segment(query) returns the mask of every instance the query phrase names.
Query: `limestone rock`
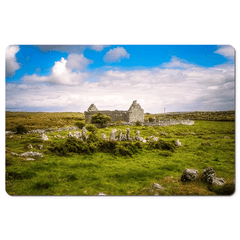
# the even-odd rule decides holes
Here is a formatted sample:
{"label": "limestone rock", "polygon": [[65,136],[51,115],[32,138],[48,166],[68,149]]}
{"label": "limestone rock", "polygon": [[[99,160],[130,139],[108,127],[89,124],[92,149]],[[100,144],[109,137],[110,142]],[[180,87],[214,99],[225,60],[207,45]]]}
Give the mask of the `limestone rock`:
{"label": "limestone rock", "polygon": [[6,137],[7,136],[15,134],[17,132],[7,131],[5,133]]}
{"label": "limestone rock", "polygon": [[34,160],[36,159],[30,158],[25,159],[28,161]]}
{"label": "limestone rock", "polygon": [[43,134],[39,137],[41,137],[43,141],[48,141],[49,140],[46,134],[45,133],[41,133]]}
{"label": "limestone rock", "polygon": [[146,139],[149,141],[158,141],[159,138],[154,136],[151,136]]}
{"label": "limestone rock", "polygon": [[165,188],[160,185],[161,184],[155,183],[153,184],[153,188],[154,188],[158,190],[165,190]]}
{"label": "limestone rock", "polygon": [[107,136],[103,133],[101,133],[101,137],[105,140],[107,140]]}
{"label": "limestone rock", "polygon": [[13,152],[11,152],[11,155],[16,156],[18,156],[18,154]]}
{"label": "limestone rock", "polygon": [[162,134],[160,135],[164,135],[167,136],[167,132],[166,134],[165,131],[160,133]]}
{"label": "limestone rock", "polygon": [[69,138],[73,138],[73,135],[70,131],[67,136]]}
{"label": "limestone rock", "polygon": [[123,140],[123,135],[121,131],[120,131],[118,136],[118,140],[121,141]]}
{"label": "limestone rock", "polygon": [[86,141],[88,137],[87,136],[87,131],[85,127],[83,127],[82,130],[82,137],[83,141]]}
{"label": "limestone rock", "polygon": [[37,157],[35,158],[43,157],[42,153],[41,153],[30,151],[23,153],[19,156],[26,157]]}
{"label": "limestone rock", "polygon": [[37,145],[40,150],[43,148],[43,145]]}
{"label": "limestone rock", "polygon": [[101,192],[100,193],[99,191],[98,196],[107,196],[107,195]]}
{"label": "limestone rock", "polygon": [[175,144],[177,147],[181,147],[182,145],[180,141],[179,140],[178,138],[176,142],[175,143]]}
{"label": "limestone rock", "polygon": [[224,184],[225,182],[226,181],[222,178],[217,178],[216,175],[215,170],[214,172],[213,168],[209,167],[208,168],[203,170],[203,172],[201,180],[209,184],[214,184],[220,186]]}
{"label": "limestone rock", "polygon": [[30,144],[26,147],[28,148],[32,148],[34,147]]}
{"label": "limestone rock", "polygon": [[212,182],[212,177],[213,179],[216,175],[215,170],[214,172],[213,168],[209,167],[206,169],[204,169],[202,175],[201,180],[205,182],[210,183]]}
{"label": "limestone rock", "polygon": [[111,133],[110,134],[110,140],[116,141],[117,139],[116,140],[116,135],[117,129],[112,129]]}
{"label": "limestone rock", "polygon": [[191,181],[196,180],[197,177],[199,173],[198,170],[194,169],[190,169],[186,168],[183,172],[181,177],[181,181],[185,182],[186,181]]}
{"label": "limestone rock", "polygon": [[73,133],[73,137],[77,138],[78,139],[82,137],[82,134],[80,132],[76,131]]}
{"label": "limestone rock", "polygon": [[230,139],[230,137],[226,136],[221,137],[225,139]]}
{"label": "limestone rock", "polygon": [[210,143],[208,142],[204,142],[200,145],[205,146],[214,146]]}
{"label": "limestone rock", "polygon": [[127,135],[127,140],[132,140],[130,136],[130,128],[127,128],[126,130],[127,132],[126,137]]}

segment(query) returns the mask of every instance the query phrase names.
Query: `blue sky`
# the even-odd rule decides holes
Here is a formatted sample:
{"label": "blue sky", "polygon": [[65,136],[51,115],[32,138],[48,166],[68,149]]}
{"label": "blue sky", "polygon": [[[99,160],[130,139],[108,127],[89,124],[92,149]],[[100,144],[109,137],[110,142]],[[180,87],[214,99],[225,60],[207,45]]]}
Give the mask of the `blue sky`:
{"label": "blue sky", "polygon": [[211,111],[234,110],[234,49],[230,46],[204,45],[114,45],[83,45],[79,46],[73,45],[58,46],[44,45],[36,46],[24,45],[14,46],[6,48],[6,110],[13,111],[85,111],[92,102],[101,110],[127,110],[131,104],[133,100],[137,100],[146,111],[151,113],[163,112],[164,106],[168,112],[175,111]]}

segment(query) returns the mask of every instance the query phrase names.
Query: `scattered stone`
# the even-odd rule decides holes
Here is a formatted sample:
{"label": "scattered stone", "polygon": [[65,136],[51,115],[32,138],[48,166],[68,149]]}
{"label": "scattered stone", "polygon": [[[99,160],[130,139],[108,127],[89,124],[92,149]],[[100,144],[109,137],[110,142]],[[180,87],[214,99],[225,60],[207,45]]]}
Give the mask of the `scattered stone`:
{"label": "scattered stone", "polygon": [[41,133],[43,134],[39,137],[41,137],[43,141],[48,141],[49,140],[46,134],[45,133]]}
{"label": "scattered stone", "polygon": [[153,122],[156,122],[156,117],[153,117]]}
{"label": "scattered stone", "polygon": [[180,141],[179,140],[178,138],[176,142],[175,143],[175,144],[177,147],[181,147],[182,145]]}
{"label": "scattered stone", "polygon": [[160,133],[162,134],[160,135],[164,135],[167,136],[167,132],[166,134],[165,131]]}
{"label": "scattered stone", "polygon": [[214,146],[210,143],[208,142],[204,142],[200,145],[205,146]]}
{"label": "scattered stone", "polygon": [[165,188],[160,185],[161,184],[155,183],[153,184],[153,188],[154,188],[158,190],[165,190]]}
{"label": "scattered stone", "polygon": [[[76,131],[73,133],[73,137],[78,139],[82,137],[82,134],[80,132]],[[61,136],[60,135],[60,137],[61,137]]]}
{"label": "scattered stone", "polygon": [[69,138],[73,138],[73,135],[70,131],[67,136]]}
{"label": "scattered stone", "polygon": [[149,193],[153,193],[154,191],[155,190],[151,189],[150,188]]}
{"label": "scattered stone", "polygon": [[151,136],[147,138],[147,140],[152,141],[158,141],[159,138],[154,136]]}
{"label": "scattered stone", "polygon": [[198,170],[194,169],[190,169],[186,168],[183,172],[181,177],[181,181],[185,182],[188,181],[192,181],[196,180],[197,177],[199,173]]}
{"label": "scattered stone", "polygon": [[116,135],[117,129],[112,129],[111,133],[110,134],[110,140],[116,141],[117,139],[116,140]]}
{"label": "scattered stone", "polygon": [[127,133],[126,136],[127,134],[127,140],[132,140],[130,136],[130,128],[128,128],[126,129]]}
{"label": "scattered stone", "polygon": [[28,148],[32,148],[34,147],[30,144],[26,147]]}
{"label": "scattered stone", "polygon": [[25,159],[28,161],[34,160],[36,159],[30,158]]}
{"label": "scattered stone", "polygon": [[105,140],[107,140],[107,136],[103,133],[101,133],[101,137]]}
{"label": "scattered stone", "polygon": [[207,137],[205,138],[207,139],[213,139],[209,136]]}
{"label": "scattered stone", "polygon": [[123,140],[123,135],[121,131],[121,129],[118,136],[118,140],[121,141]]}
{"label": "scattered stone", "polygon": [[107,195],[101,192],[100,193],[99,191],[98,196],[107,196]]}
{"label": "scattered stone", "polygon": [[37,145],[40,150],[43,148],[43,145]]}
{"label": "scattered stone", "polygon": [[193,132],[189,133],[192,135],[196,135],[197,134]]}
{"label": "scattered stone", "polygon": [[222,178],[217,178],[216,175],[215,170],[214,172],[213,168],[209,167],[208,168],[203,170],[202,178],[201,179],[202,181],[207,183],[210,184],[214,184],[220,186],[224,184],[225,182],[226,181]]}
{"label": "scattered stone", "polygon": [[9,139],[13,138],[13,135],[9,135],[8,138],[11,138]]}
{"label": "scattered stone", "polygon": [[16,156],[18,156],[18,154],[13,152],[11,152],[11,155]]}
{"label": "scattered stone", "polygon": [[5,134],[7,136],[11,135],[16,134],[16,132],[8,131],[6,131]]}
{"label": "scattered stone", "polygon": [[230,139],[230,137],[226,136],[221,137],[225,139]]}
{"label": "scattered stone", "polygon": [[83,127],[82,130],[82,137],[83,141],[86,141],[88,137],[87,136],[87,131],[85,127]]}
{"label": "scattered stone", "polygon": [[46,132],[45,130],[41,129],[37,129],[35,130],[31,130],[26,133],[30,134],[28,133],[33,133],[42,134]]}
{"label": "scattered stone", "polygon": [[23,153],[19,156],[26,157],[37,157],[35,158],[43,157],[42,153],[41,153],[30,151]]}
{"label": "scattered stone", "polygon": [[158,196],[160,194],[156,193],[155,192],[154,196]]}

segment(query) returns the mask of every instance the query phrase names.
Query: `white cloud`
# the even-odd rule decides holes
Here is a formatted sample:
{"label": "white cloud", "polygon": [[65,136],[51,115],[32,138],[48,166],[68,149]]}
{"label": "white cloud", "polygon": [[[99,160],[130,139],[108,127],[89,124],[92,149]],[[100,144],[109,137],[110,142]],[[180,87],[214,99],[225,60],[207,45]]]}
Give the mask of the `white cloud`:
{"label": "white cloud", "polygon": [[234,58],[235,52],[234,48],[232,46],[228,45],[226,46],[221,46],[213,53],[216,53],[222,55],[227,58],[231,58],[230,59]]}
{"label": "white cloud", "polygon": [[[32,76],[27,75],[23,77],[23,81],[26,83],[49,82],[48,83],[63,85],[79,85],[83,83],[85,79],[89,76],[89,74],[85,72],[80,72],[80,70],[83,70],[91,61],[83,56],[82,54],[78,55],[79,54],[70,54],[67,59],[67,60],[63,58],[62,57],[60,61],[56,61],[55,64],[52,69],[52,73],[48,76],[39,76],[35,74],[31,75]],[[74,71],[74,69],[76,70],[78,71]]]}
{"label": "white cloud", "polygon": [[206,89],[211,90],[218,90],[220,88],[217,86],[210,86]]}
{"label": "white cloud", "polygon": [[93,61],[88,59],[83,56],[83,54],[69,54],[67,60],[66,64],[66,68],[73,69],[83,70],[86,66],[93,62]]}
{"label": "white cloud", "polygon": [[20,67],[20,66],[16,59],[16,53],[20,50],[19,46],[8,46],[5,51],[6,70],[6,76],[9,77],[11,75],[15,75],[15,71],[17,71]]}
{"label": "white cloud", "polygon": [[[194,65],[189,64],[178,59],[178,66],[185,66],[181,69],[169,68],[157,68],[142,70],[125,71],[115,70],[110,70],[103,73],[98,73],[98,77],[99,81],[93,82],[88,82],[84,81],[85,76],[81,76],[65,67],[67,60],[63,59],[60,62],[56,62],[51,75],[47,77],[31,76],[33,82],[50,82],[60,84],[58,85],[32,84],[30,85],[25,83],[19,85],[7,84],[7,108],[22,107],[37,107],[44,110],[49,109],[53,109],[65,111],[85,111],[92,102],[100,109],[105,110],[127,110],[130,106],[133,100],[137,100],[146,112],[163,112],[164,106],[169,111],[186,111],[209,110],[224,110],[234,109],[234,65],[221,65],[209,68],[198,67]],[[171,65],[174,60],[169,63],[170,66],[177,65]]]}
{"label": "white cloud", "polygon": [[122,47],[115,47],[117,48],[110,49],[106,54],[103,59],[105,63],[106,62],[110,62],[108,63],[115,62],[120,62],[121,60],[122,59],[127,58],[125,59],[129,59],[131,54],[127,53],[126,49],[125,49]]}
{"label": "white cloud", "polygon": [[105,45],[92,45],[89,47],[93,50],[97,51],[98,52],[102,51],[105,47],[108,47]]}

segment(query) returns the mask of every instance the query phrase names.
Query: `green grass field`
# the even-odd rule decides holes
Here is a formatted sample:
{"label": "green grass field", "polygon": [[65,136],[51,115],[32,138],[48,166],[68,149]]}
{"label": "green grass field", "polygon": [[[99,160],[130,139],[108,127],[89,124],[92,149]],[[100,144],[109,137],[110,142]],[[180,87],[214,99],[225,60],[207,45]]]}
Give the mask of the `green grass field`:
{"label": "green grass field", "polygon": [[[198,170],[200,174],[206,167],[212,167],[216,172],[216,176],[225,179],[227,183],[231,183],[235,178],[235,121],[200,121],[196,120],[194,125],[190,126],[180,125],[161,127],[143,127],[131,126],[131,135],[135,135],[136,130],[140,130],[140,135],[145,138],[151,136],[157,136],[166,143],[170,143],[179,139],[183,146],[178,148],[173,151],[151,148],[149,143],[142,144],[143,148],[137,149],[132,156],[124,156],[106,151],[99,151],[87,154],[82,154],[71,152],[63,155],[50,151],[51,146],[65,145],[67,139],[54,138],[55,135],[67,136],[68,132],[48,133],[49,141],[44,142],[39,138],[39,134],[13,135],[13,137],[6,136],[6,192],[11,195],[96,195],[100,192],[110,195],[218,195],[215,191],[198,179],[191,183],[184,183],[180,182],[181,174],[185,168],[193,168]],[[83,118],[83,114],[71,113],[45,113],[18,115],[13,113],[6,116],[6,130],[13,130],[16,123],[24,124],[29,130],[39,128],[58,127],[74,125],[75,121]],[[42,152],[44,157],[31,162],[20,156],[12,156],[10,152],[22,153],[28,151]],[[125,130],[129,126],[117,126],[106,128],[98,129],[97,136],[104,132],[108,137],[113,128]],[[165,188],[165,191],[158,191],[152,187],[153,183],[158,183]],[[203,146],[202,142],[209,142],[213,146]],[[27,149],[27,144],[32,144],[33,149]],[[42,150],[37,149],[39,144],[43,145]],[[161,135],[164,130],[168,136]]]}

